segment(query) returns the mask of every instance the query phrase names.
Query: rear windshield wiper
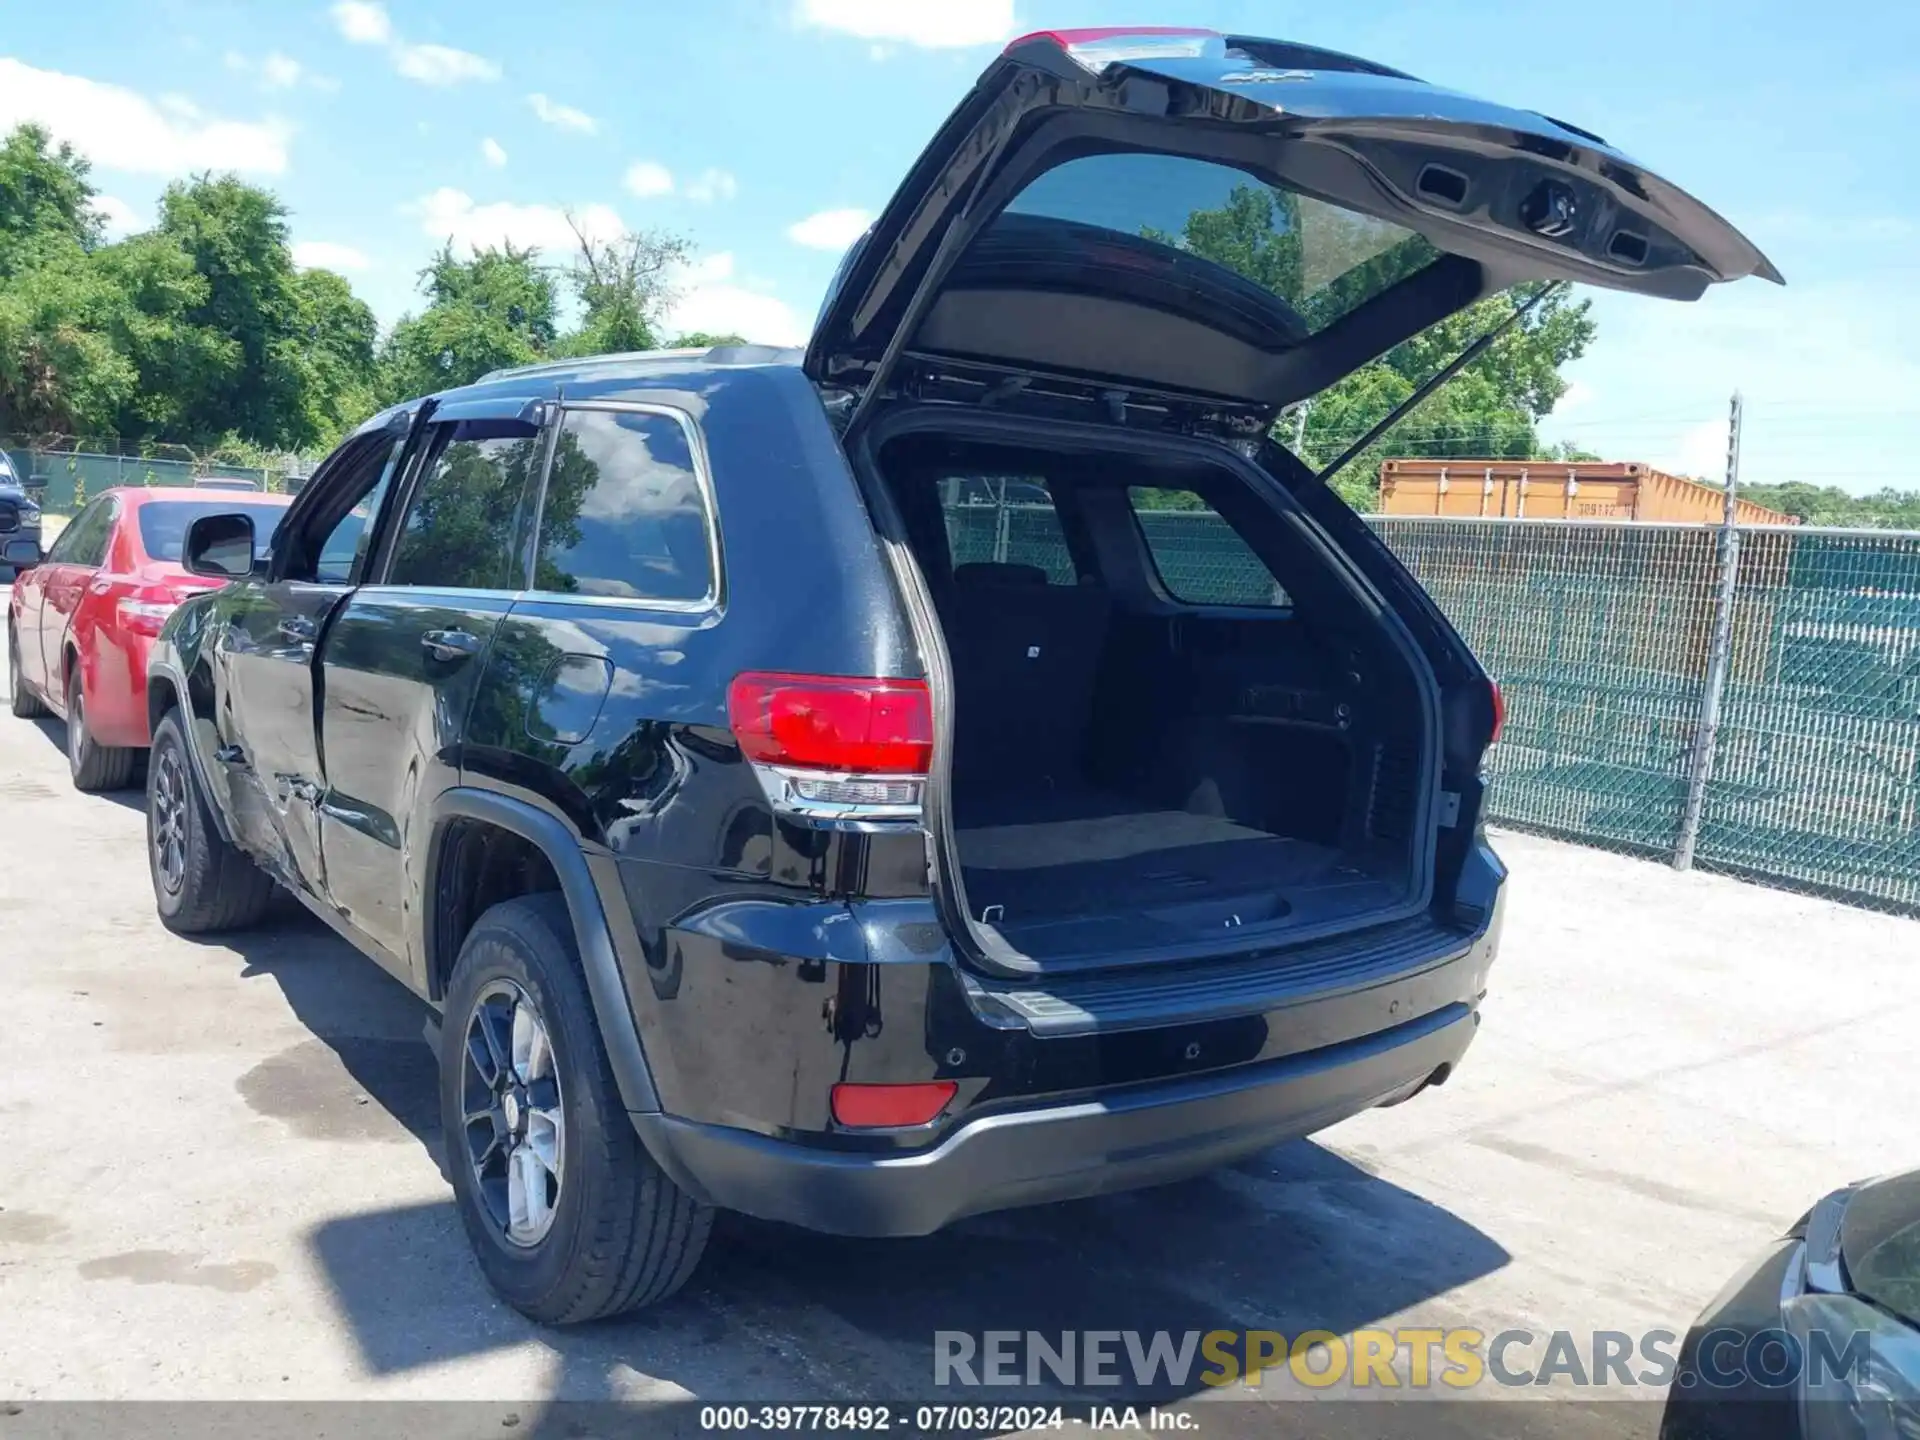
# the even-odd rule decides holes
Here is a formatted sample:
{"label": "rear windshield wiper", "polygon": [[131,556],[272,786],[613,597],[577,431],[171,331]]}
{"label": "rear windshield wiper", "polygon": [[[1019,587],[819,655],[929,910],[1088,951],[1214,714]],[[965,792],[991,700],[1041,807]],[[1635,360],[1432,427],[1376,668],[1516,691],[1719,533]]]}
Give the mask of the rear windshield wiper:
{"label": "rear windshield wiper", "polygon": [[1502,335],[1518,323],[1549,296],[1567,288],[1567,281],[1554,281],[1544,286],[1504,319],[1474,340],[1451,361],[1419,385],[1409,396],[1350,445],[1334,460],[1312,476],[1315,483],[1323,484],[1430,397],[1437,389],[1478,357]]}

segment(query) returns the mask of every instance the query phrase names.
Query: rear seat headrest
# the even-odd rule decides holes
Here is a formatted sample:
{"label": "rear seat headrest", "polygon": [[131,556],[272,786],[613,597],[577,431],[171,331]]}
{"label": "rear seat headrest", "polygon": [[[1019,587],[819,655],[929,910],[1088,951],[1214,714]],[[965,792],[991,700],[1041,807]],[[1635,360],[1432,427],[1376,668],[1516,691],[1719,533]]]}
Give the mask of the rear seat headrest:
{"label": "rear seat headrest", "polygon": [[1011,562],[967,562],[955,566],[953,572],[954,581],[959,584],[979,584],[1033,586],[1045,587],[1050,583],[1047,573],[1041,566]]}

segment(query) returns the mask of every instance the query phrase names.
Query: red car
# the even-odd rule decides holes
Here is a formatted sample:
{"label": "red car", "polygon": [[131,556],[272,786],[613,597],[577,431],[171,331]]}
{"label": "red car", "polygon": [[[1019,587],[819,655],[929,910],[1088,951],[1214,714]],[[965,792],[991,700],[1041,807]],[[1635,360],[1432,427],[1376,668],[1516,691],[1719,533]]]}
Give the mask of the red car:
{"label": "red car", "polygon": [[101,494],[68,524],[36,567],[16,573],[8,611],[8,645],[12,714],[22,717],[45,715],[49,708],[66,719],[68,756],[75,786],[88,792],[122,788],[129,782],[138,753],[149,745],[146,685],[147,653],[166,618],[185,596],[222,583],[190,574],[179,563],[186,530],[192,520],[206,514],[244,512],[252,515],[257,534],[271,535],[290,497],[222,495],[186,488],[120,488]]}

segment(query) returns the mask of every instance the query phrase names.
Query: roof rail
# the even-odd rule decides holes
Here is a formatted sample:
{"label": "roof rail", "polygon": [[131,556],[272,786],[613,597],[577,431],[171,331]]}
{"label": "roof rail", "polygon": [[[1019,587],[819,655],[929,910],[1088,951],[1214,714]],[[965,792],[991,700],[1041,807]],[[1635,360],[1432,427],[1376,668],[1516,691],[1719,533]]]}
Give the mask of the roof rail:
{"label": "roof rail", "polygon": [[636,361],[699,357],[710,354],[715,347],[692,347],[688,348],[609,353],[600,355],[540,361],[521,366],[505,367],[485,373],[477,383],[575,370],[587,366],[611,365]]}

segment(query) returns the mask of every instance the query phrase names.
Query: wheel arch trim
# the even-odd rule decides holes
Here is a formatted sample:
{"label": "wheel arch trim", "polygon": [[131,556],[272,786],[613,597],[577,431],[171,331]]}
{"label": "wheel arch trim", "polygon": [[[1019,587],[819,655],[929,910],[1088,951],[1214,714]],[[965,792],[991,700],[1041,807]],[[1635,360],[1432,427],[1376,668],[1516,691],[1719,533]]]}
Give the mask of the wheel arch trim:
{"label": "wheel arch trim", "polygon": [[592,1006],[623,1105],[629,1113],[658,1113],[661,1108],[621,974],[605,907],[579,847],[579,840],[559,820],[522,801],[473,787],[459,786],[441,792],[430,804],[431,832],[421,907],[425,961],[434,954],[438,907],[430,898],[436,885],[443,841],[453,822],[464,819],[491,824],[519,835],[541,851],[557,876],[572,923]]}
{"label": "wheel arch trim", "polygon": [[162,719],[168,710],[178,711],[182,718],[182,736],[189,766],[219,838],[229,846],[235,843],[232,829],[222,807],[216,802],[216,796],[194,738],[194,716],[190,706],[188,688],[184,680],[172,666],[155,655],[149,658],[147,677],[147,700],[150,719],[150,733],[157,729],[157,718],[153,718],[152,698],[156,689],[163,688],[171,692],[172,703],[159,712]]}

